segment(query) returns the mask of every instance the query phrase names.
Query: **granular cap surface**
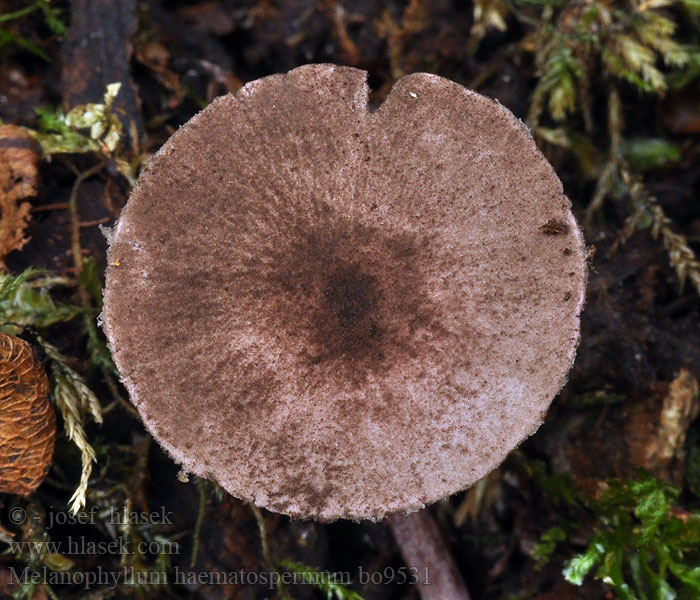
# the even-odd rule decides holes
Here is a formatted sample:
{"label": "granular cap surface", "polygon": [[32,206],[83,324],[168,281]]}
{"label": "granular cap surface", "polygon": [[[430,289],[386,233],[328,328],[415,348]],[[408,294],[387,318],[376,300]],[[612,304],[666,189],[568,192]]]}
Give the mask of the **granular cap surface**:
{"label": "granular cap surface", "polygon": [[538,428],[550,403],[563,384],[575,354],[586,278],[585,247],[558,178],[536,147],[526,128],[501,105],[438,76],[418,73],[400,79],[377,111],[369,111],[365,71],[330,65],[310,65],[252,82],[235,94],[219,98],[175,133],[144,170],[111,237],[103,317],[105,330],[124,383],[149,430],[170,455],[192,473],[215,480],[233,495],[284,514],[321,519],[380,518],[388,512],[415,509],[469,486],[498,465],[514,447]]}

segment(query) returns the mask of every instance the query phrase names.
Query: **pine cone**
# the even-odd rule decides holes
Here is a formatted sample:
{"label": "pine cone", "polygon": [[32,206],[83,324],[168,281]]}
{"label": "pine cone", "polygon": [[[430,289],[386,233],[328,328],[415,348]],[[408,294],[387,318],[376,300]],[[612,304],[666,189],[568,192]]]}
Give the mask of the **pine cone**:
{"label": "pine cone", "polygon": [[48,399],[49,383],[43,367],[28,343],[14,336],[0,333],[0,492],[18,494],[26,496],[32,493],[44,479],[52,460],[56,431],[55,412]]}

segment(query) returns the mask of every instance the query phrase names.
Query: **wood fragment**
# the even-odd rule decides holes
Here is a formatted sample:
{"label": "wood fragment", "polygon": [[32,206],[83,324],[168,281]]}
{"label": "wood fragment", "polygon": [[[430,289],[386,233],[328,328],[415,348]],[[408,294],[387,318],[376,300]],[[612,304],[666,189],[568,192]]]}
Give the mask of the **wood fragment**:
{"label": "wood fragment", "polygon": [[33,138],[21,128],[13,125],[0,125],[0,270],[5,268],[5,259],[10,252],[21,249],[28,240],[24,234],[30,218],[31,205],[23,200],[37,195],[39,173],[38,168],[41,150]]}
{"label": "wood fragment", "polygon": [[45,371],[30,345],[20,338],[0,332],[0,440],[0,492],[29,496],[43,480],[51,464],[56,434],[56,424],[54,410],[48,399],[49,383]]}
{"label": "wood fragment", "polygon": [[340,45],[341,55],[346,63],[352,65],[358,64],[361,58],[361,53],[352,39],[347,28],[348,14],[345,8],[335,0],[325,0],[323,3],[333,23],[334,27],[335,35]]}
{"label": "wood fragment", "polygon": [[62,49],[63,66],[62,71],[62,90],[66,109],[91,102],[102,103],[107,84],[120,82],[122,86],[114,104],[117,113],[124,116],[124,131],[131,135],[135,128],[137,140],[130,139],[132,150],[137,153],[144,129],[138,96],[130,74],[130,61],[132,53],[131,39],[136,30],[135,0],[71,0],[71,23],[69,33]]}
{"label": "wood fragment", "polygon": [[399,79],[408,72],[404,63],[405,45],[410,38],[424,30],[428,25],[425,15],[426,11],[423,0],[410,0],[403,13],[400,22],[393,18],[390,8],[385,8],[381,18],[375,22],[376,33],[387,41],[387,52],[390,63],[391,73],[394,79]]}
{"label": "wood fragment", "polygon": [[179,106],[185,97],[185,89],[181,86],[178,74],[169,68],[170,54],[166,47],[161,43],[157,41],[150,41],[145,43],[137,45],[135,52],[136,59],[151,70],[160,83],[169,91],[168,108],[171,110]]}
{"label": "wood fragment", "polygon": [[697,417],[700,411],[700,388],[697,380],[688,369],[684,367],[680,371],[677,377],[670,383],[667,394],[664,398],[658,425],[657,435],[645,449],[645,467],[655,472],[663,472],[669,469],[669,465],[675,460],[682,460],[684,456],[684,444],[689,426]]}

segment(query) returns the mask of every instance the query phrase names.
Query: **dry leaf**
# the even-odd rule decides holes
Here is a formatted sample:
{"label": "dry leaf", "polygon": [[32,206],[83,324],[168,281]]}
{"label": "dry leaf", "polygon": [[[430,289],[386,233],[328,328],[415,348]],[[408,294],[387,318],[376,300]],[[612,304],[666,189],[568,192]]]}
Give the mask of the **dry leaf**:
{"label": "dry leaf", "polygon": [[56,423],[54,410],[49,401],[49,382],[44,370],[30,345],[20,338],[0,333],[0,492],[27,496],[37,488],[46,475],[52,459],[56,432]]}
{"label": "dry leaf", "polygon": [[20,249],[26,242],[24,232],[30,218],[30,203],[21,201],[37,194],[38,168],[41,150],[37,142],[21,128],[13,125],[1,125],[0,130],[0,268],[4,268],[5,257],[14,250]]}
{"label": "dry leaf", "polygon": [[649,449],[650,454],[649,459],[651,463],[664,465],[683,455],[683,446],[689,426],[697,417],[700,410],[700,388],[698,382],[688,369],[684,367],[670,385],[668,392],[663,402],[663,407],[660,418],[657,443]]}
{"label": "dry leaf", "polygon": [[697,417],[700,410],[700,389],[698,382],[688,369],[683,367],[676,378],[669,384],[659,385],[659,397],[652,407],[634,412],[628,421],[624,438],[628,444],[628,453],[633,464],[651,471],[654,475],[677,485],[682,481],[685,455],[684,450],[684,443],[689,426]]}
{"label": "dry leaf", "polygon": [[172,109],[176,107],[181,103],[185,96],[185,92],[180,83],[179,76],[169,68],[170,54],[164,45],[154,41],[135,46],[135,55],[137,60],[152,70],[158,80],[171,94],[168,103],[168,107]]}
{"label": "dry leaf", "polygon": [[194,6],[184,6],[177,9],[177,15],[182,19],[193,29],[200,34],[218,36],[224,36],[232,32],[235,28],[235,21],[232,14],[232,11],[219,0],[206,0]]}

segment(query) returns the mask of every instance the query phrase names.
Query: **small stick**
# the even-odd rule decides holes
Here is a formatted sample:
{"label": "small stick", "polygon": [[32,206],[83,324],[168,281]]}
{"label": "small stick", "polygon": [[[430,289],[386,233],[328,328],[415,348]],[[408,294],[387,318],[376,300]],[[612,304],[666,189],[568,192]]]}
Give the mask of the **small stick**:
{"label": "small stick", "polygon": [[395,515],[389,518],[388,524],[405,563],[415,577],[417,587],[422,600],[470,600],[470,597],[450,553],[431,514],[427,508],[407,515]]}
{"label": "small stick", "polygon": [[[263,559],[274,572],[279,574],[279,564],[272,552],[270,548],[267,533],[267,529],[264,515],[262,510],[253,503],[249,503],[250,508],[254,514],[257,524],[261,541]],[[277,588],[282,598],[288,598],[286,584],[282,581],[278,579]]]}
{"label": "small stick", "polygon": [[206,503],[207,499],[206,492],[205,483],[203,479],[199,478],[197,480],[197,485],[199,493],[199,505],[198,514],[193,534],[193,545],[190,563],[190,568],[195,568],[200,546],[201,534],[203,524],[206,512]]}
{"label": "small stick", "polygon": [[[74,182],[69,199],[69,209],[71,220],[71,246],[76,273],[79,276],[83,269],[83,263],[82,250],[80,240],[80,223],[78,211],[78,194],[80,187],[85,180],[100,171],[106,164],[104,157],[99,163],[81,173]],[[85,296],[83,292],[79,290],[81,296]]]}
{"label": "small stick", "polygon": [[89,221],[83,221],[78,223],[78,227],[82,228],[92,227],[109,222],[111,219],[111,217],[106,217],[102,218]]}
{"label": "small stick", "polygon": [[37,212],[57,210],[65,210],[69,209],[69,203],[65,202],[60,203],[56,203],[34,206],[31,208],[31,212]]}

